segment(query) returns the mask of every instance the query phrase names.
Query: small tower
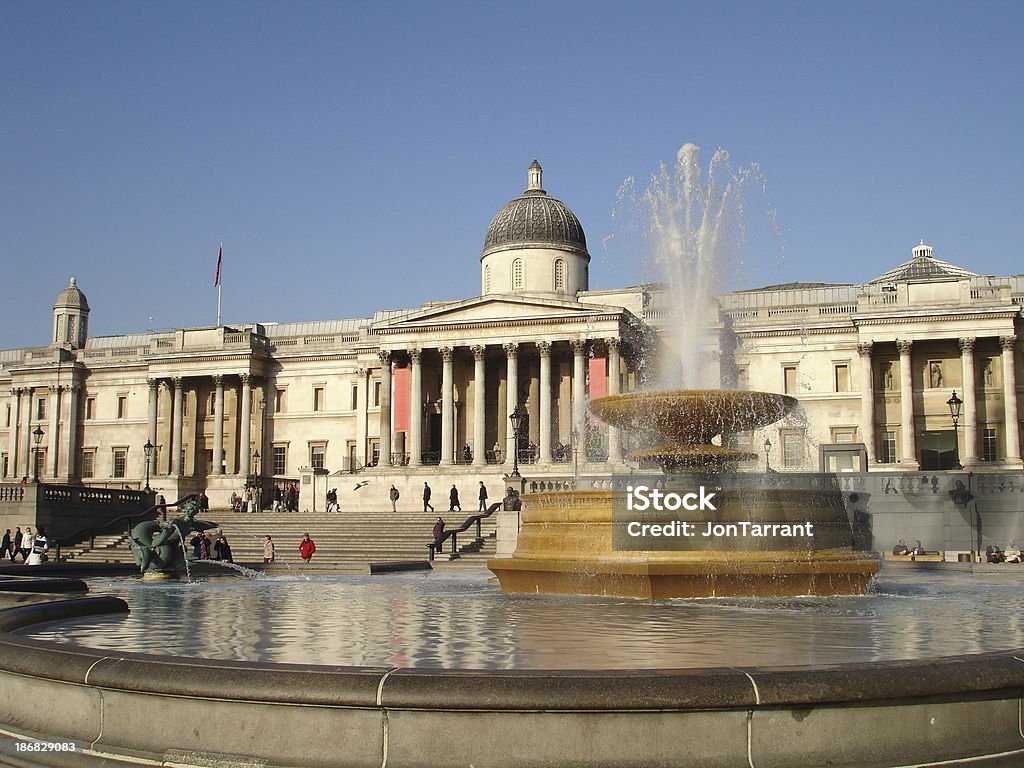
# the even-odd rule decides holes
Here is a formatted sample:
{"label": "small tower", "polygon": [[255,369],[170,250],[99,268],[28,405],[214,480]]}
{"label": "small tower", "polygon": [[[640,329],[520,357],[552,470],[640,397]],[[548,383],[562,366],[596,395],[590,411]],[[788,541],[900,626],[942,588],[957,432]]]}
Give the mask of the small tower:
{"label": "small tower", "polygon": [[90,309],[85,295],[77,286],[76,277],[71,277],[68,286],[60,292],[53,306],[53,328],[52,337],[54,345],[69,345],[73,348],[84,348],[87,338],[87,329],[88,317]]}
{"label": "small tower", "polygon": [[546,194],[542,185],[542,168],[537,159],[535,157],[528,169],[528,186],[525,194]]}
{"label": "small tower", "polygon": [[924,243],[923,239],[921,239],[918,245],[913,248],[913,256],[915,260],[932,258],[933,247],[929,246]]}

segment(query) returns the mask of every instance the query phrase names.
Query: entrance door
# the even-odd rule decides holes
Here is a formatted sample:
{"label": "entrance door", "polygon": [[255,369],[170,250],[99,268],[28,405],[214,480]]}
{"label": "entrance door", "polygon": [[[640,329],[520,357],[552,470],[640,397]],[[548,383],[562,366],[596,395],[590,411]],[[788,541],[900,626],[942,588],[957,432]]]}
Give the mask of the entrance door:
{"label": "entrance door", "polygon": [[957,437],[955,432],[951,430],[945,431],[930,431],[922,433],[920,436],[921,470],[942,470],[953,469],[957,462]]}

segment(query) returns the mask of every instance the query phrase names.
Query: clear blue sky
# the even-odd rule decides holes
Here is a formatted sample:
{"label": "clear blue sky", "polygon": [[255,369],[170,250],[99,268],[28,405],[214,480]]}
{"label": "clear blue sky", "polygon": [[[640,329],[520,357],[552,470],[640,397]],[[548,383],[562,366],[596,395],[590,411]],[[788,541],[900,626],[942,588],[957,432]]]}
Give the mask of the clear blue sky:
{"label": "clear blue sky", "polygon": [[571,207],[585,226],[592,255],[592,288],[617,287],[646,279],[639,254],[602,246],[623,179],[648,176],[685,141],[729,149],[736,164],[761,163],[783,235],[783,246],[753,237],[742,287],[791,280],[864,282],[907,258],[921,236],[935,247],[935,256],[986,274],[1021,273],[1022,102],[1024,2],[947,2],[513,2],[0,2],[0,257],[5,288],[0,304],[0,348],[47,344],[52,301],[74,274],[92,304],[92,335],[166,328],[213,323],[215,313],[214,264],[218,240],[225,241],[224,321],[327,320],[479,293],[479,256],[487,224],[498,208],[525,189],[527,164],[539,157],[547,190]]}

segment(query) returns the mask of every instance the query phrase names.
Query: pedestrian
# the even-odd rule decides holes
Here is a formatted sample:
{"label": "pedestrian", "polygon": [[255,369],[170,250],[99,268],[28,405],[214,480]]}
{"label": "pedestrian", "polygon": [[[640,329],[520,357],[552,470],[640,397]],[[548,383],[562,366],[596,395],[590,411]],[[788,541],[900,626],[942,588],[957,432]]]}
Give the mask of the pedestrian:
{"label": "pedestrian", "polygon": [[463,459],[464,463],[468,464],[472,462],[472,451],[468,443],[465,443],[463,450]]}
{"label": "pedestrian", "polygon": [[16,528],[13,539],[13,546],[10,557],[11,561],[15,562],[17,556],[21,551],[23,540],[23,534],[20,526]]}
{"label": "pedestrian", "polygon": [[157,508],[158,512],[162,519],[166,519],[166,499],[162,493],[157,493],[155,500],[155,504]]}
{"label": "pedestrian", "polygon": [[0,560],[7,558],[13,560],[13,544],[11,530],[7,528],[0,544]]}
{"label": "pedestrian", "polygon": [[275,546],[270,535],[266,535],[264,538],[263,547],[263,553],[264,563],[273,563],[276,561],[275,554]]}
{"label": "pedestrian", "polygon": [[249,512],[254,513],[258,513],[255,490],[251,485],[246,492],[246,501]]}
{"label": "pedestrian", "polygon": [[275,513],[280,513],[282,510],[282,492],[280,486],[275,485],[273,494],[274,510]]}
{"label": "pedestrian", "polygon": [[304,535],[299,547],[300,556],[304,563],[310,563],[312,557],[316,550],[316,546],[314,542],[310,537],[308,532],[304,534]]}
{"label": "pedestrian", "polygon": [[497,440],[493,447],[492,451],[494,459],[494,463],[502,463],[501,450],[500,444]]}
{"label": "pedestrian", "polygon": [[209,499],[204,490],[199,493],[198,499],[198,508],[200,513],[207,513],[209,510]]}
{"label": "pedestrian", "polygon": [[296,482],[292,484],[293,502],[293,507],[292,511],[298,512],[300,501],[300,490]]}
{"label": "pedestrian", "polygon": [[240,498],[240,509],[241,513],[247,513],[249,510],[249,492],[247,488],[244,487],[242,496]]}
{"label": "pedestrian", "polygon": [[488,497],[487,490],[482,480],[479,485],[478,499],[479,497],[479,512],[486,512],[486,504]]}
{"label": "pedestrian", "polygon": [[422,494],[423,504],[423,511],[426,512],[428,511],[433,512],[435,508],[430,503],[432,492],[428,483],[424,481],[423,496]]}
{"label": "pedestrian", "polygon": [[233,563],[233,561],[231,549],[225,536],[222,533],[214,545],[214,557],[216,560]]}
{"label": "pedestrian", "polygon": [[23,562],[27,561],[33,545],[35,537],[31,527],[26,526],[25,532],[20,551],[23,558]]}
{"label": "pedestrian", "polygon": [[439,539],[444,535],[445,523],[442,517],[438,516],[433,527],[433,535],[435,544],[437,544]]}
{"label": "pedestrian", "polygon": [[454,484],[453,484],[449,494],[450,502],[449,511],[455,511],[457,508],[461,513],[461,507],[458,490]]}
{"label": "pedestrian", "polygon": [[31,553],[29,554],[25,564],[31,566],[40,565],[48,560],[48,551],[50,547],[50,543],[44,529],[40,527],[37,534],[32,542]]}
{"label": "pedestrian", "polygon": [[393,483],[390,488],[389,496],[391,503],[393,512],[397,512],[396,505],[400,497],[400,493]]}

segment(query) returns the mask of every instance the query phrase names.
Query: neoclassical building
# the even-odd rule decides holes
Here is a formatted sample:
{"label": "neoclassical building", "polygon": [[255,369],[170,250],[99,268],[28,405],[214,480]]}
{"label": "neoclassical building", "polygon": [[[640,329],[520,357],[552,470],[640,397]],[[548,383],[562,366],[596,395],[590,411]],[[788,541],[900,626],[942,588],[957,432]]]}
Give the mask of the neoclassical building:
{"label": "neoclassical building", "polygon": [[[36,476],[46,481],[141,487],[147,478],[168,495],[207,488],[216,503],[248,481],[292,480],[306,473],[366,473],[413,493],[426,476],[439,483],[466,476],[498,479],[511,469],[514,446],[509,416],[517,407],[523,415],[518,450],[529,475],[554,477],[568,472],[607,473],[623,465],[629,439],[588,416],[587,399],[638,387],[649,374],[643,369],[671,319],[671,298],[656,285],[589,291],[590,257],[583,228],[570,208],[544,191],[541,166],[533,161],[526,190],[499,210],[485,233],[480,296],[376,313],[372,318],[193,328],[102,337],[88,335],[89,304],[74,278],[56,297],[49,346],[0,351],[0,445],[5,482]],[[931,246],[919,244],[908,261],[864,284],[793,283],[722,295],[707,337],[706,371],[723,386],[787,392],[801,400],[803,415],[760,432],[727,436],[727,440],[765,456],[773,469],[850,471],[938,469],[956,463],[980,469],[1021,469],[1019,343],[1024,277],[984,277],[934,258]],[[956,431],[947,404],[954,389],[964,402]]]}

